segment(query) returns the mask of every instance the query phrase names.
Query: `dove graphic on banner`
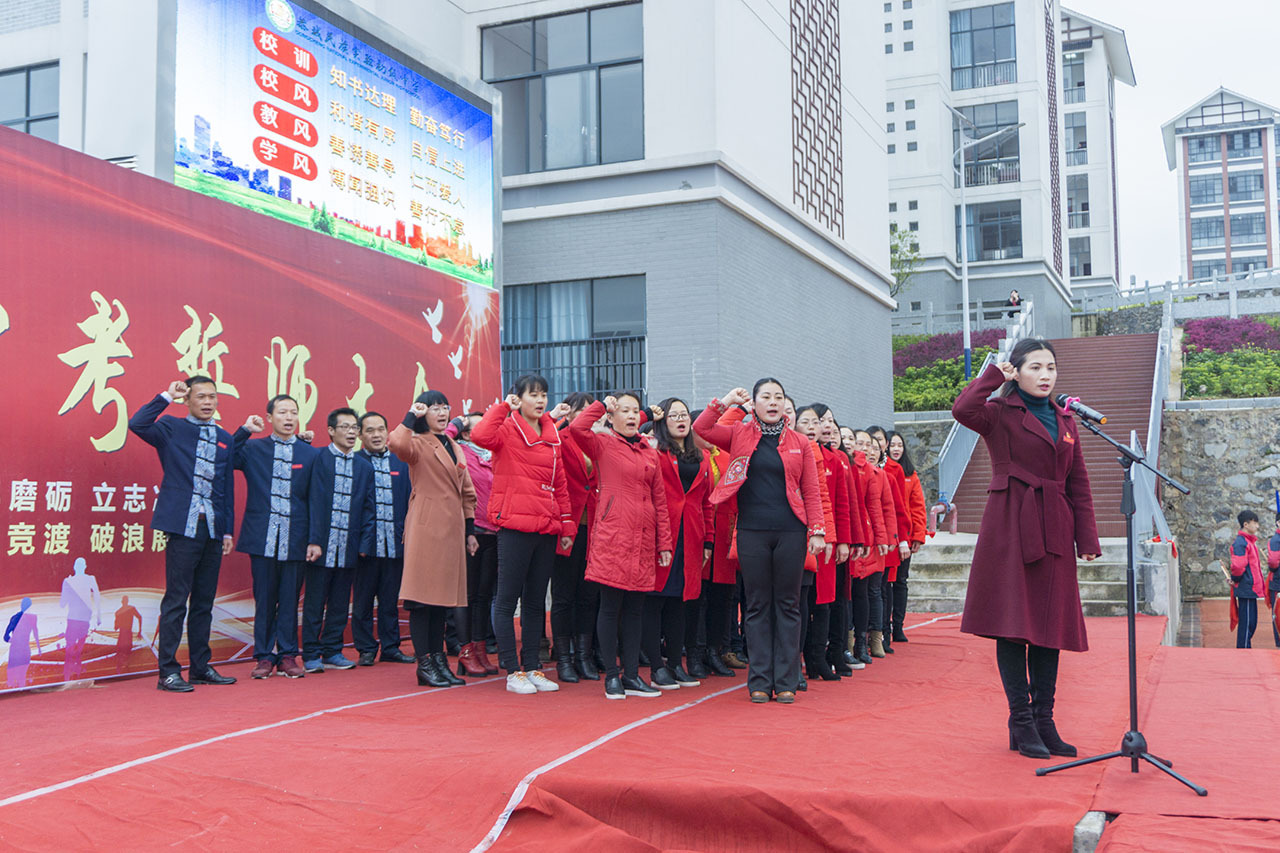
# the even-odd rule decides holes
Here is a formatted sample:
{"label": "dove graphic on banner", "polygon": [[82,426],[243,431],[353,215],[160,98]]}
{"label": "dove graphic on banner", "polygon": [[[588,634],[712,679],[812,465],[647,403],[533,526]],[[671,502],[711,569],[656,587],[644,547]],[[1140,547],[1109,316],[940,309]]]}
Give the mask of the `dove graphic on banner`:
{"label": "dove graphic on banner", "polygon": [[422,315],[427,322],[431,329],[433,342],[439,344],[442,339],[442,334],[439,328],[443,315],[444,308],[442,300],[438,300],[435,308],[431,312],[423,311]]}

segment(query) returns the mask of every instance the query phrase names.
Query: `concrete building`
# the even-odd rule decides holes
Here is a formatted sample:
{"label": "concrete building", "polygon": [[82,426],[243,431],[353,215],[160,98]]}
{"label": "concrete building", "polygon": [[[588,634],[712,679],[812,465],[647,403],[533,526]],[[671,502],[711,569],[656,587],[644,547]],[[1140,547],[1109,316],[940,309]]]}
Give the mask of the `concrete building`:
{"label": "concrete building", "polygon": [[1277,153],[1280,142],[1280,110],[1222,87],[1162,125],[1168,169],[1177,171],[1181,274],[1191,281],[1274,266],[1277,247]]}
{"label": "concrete building", "polygon": [[[768,373],[782,378],[796,399],[820,398],[854,419],[887,417],[891,409],[889,261],[885,229],[885,131],[878,117],[885,84],[876,6],[835,0],[771,0],[761,6],[728,0],[648,0],[607,4],[568,0],[311,0],[426,65],[490,83],[501,92],[502,252],[505,374],[542,370],[560,392],[642,386],[652,396],[683,395],[694,405]],[[174,134],[154,96],[173,62],[160,46],[171,0],[0,0],[0,99],[18,77],[41,97],[0,111],[0,119],[77,149],[160,175]]]}
{"label": "concrete building", "polygon": [[[886,60],[885,126],[890,174],[889,216],[895,227],[915,232],[923,263],[908,291],[900,296],[905,310],[956,310],[960,303],[960,192],[956,153],[962,144],[1006,128],[1022,127],[966,150],[964,168],[971,300],[1004,300],[1012,289],[1035,301],[1041,333],[1069,336],[1072,281],[1113,283],[1118,276],[1115,245],[1113,80],[1133,84],[1133,74],[1122,31],[1060,8],[1056,0],[1016,0],[992,4],[961,0],[935,3],[893,0],[883,3],[883,50]],[[1067,217],[1068,175],[1077,205],[1095,205],[1088,216]],[[1071,74],[1072,101],[1064,105],[1063,72]],[[1063,42],[1070,37],[1070,67],[1063,68]],[[1095,138],[1094,155],[1086,152],[1089,133]],[[1073,272],[1070,252],[1073,240],[1078,251]]]}

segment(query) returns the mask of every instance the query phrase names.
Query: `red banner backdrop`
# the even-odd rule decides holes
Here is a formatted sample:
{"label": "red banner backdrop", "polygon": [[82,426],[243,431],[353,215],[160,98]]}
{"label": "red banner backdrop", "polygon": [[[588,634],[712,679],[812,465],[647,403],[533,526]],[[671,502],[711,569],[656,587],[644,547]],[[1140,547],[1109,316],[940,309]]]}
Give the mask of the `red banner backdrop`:
{"label": "red banner backdrop", "polygon": [[[154,450],[127,431],[127,417],[174,380],[202,372],[218,381],[221,423],[232,432],[276,393],[292,393],[318,446],[327,443],[325,417],[335,407],[382,411],[394,425],[426,386],[444,391],[458,413],[490,403],[500,389],[497,292],[144,176],[0,127],[0,397],[7,401],[9,445],[0,462],[0,625],[9,636],[0,646],[1,690],[156,669],[154,634],[163,582],[163,542],[148,528],[161,472]],[[213,632],[215,661],[252,655],[252,600],[248,558],[238,553],[223,561]],[[243,507],[243,481],[237,474],[237,503]]]}

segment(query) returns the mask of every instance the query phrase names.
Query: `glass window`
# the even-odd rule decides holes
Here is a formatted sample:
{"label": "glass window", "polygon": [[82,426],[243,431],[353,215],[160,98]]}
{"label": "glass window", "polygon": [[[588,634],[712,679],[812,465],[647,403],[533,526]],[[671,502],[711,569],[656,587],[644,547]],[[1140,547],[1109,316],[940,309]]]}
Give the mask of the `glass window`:
{"label": "glass window", "polygon": [[908,205],[908,210],[918,210],[918,201],[914,200],[909,200]]}
{"label": "glass window", "polygon": [[913,21],[909,20],[903,21],[903,30],[913,30]]}
{"label": "glass window", "polygon": [[482,76],[488,81],[529,73],[533,70],[533,29],[531,20],[487,28],[482,31]]}
{"label": "glass window", "polygon": [[913,0],[903,0],[902,7],[903,11],[912,9],[913,5]]}
{"label": "glass window", "polygon": [[916,122],[913,120],[908,120],[905,125],[905,129],[908,131],[915,130],[916,128]]}
{"label": "glass window", "polygon": [[892,32],[893,26],[891,22],[886,22],[884,25],[884,32],[888,33]]}
{"label": "glass window", "polygon": [[896,144],[889,144],[887,147],[887,154],[896,154]]}
{"label": "glass window", "polygon": [[904,108],[907,110],[914,110],[916,106],[916,103],[914,99],[909,99],[904,102]]}
{"label": "glass window", "polygon": [[1263,172],[1251,172],[1247,173],[1231,173],[1228,178],[1229,194],[1229,201],[1234,202],[1256,200],[1263,200],[1265,193]]}
{"label": "glass window", "polygon": [[600,86],[601,162],[606,163],[643,159],[643,96],[642,63],[636,63],[608,67],[600,69]]}
{"label": "glass window", "polygon": [[585,65],[588,61],[587,32],[587,13],[581,13],[556,16],[535,21],[535,70],[539,71]]}
{"label": "glass window", "polygon": [[1087,174],[1067,175],[1067,194],[1068,228],[1079,228],[1088,227],[1090,223],[1089,212],[1089,183]]}
{"label": "glass window", "polygon": [[1228,159],[1237,159],[1253,157],[1260,157],[1262,153],[1262,130],[1250,130],[1233,132],[1226,135]]}
{"label": "glass window", "polygon": [[1190,201],[1191,205],[1210,204],[1222,204],[1222,180],[1220,174],[1204,176],[1197,176],[1189,178],[1189,187]]}
{"label": "glass window", "polygon": [[908,231],[915,232],[919,230],[919,221],[910,221],[908,224]]}
{"label": "glass window", "polygon": [[914,49],[914,44],[912,41],[904,42],[903,47],[904,52],[913,51]]}
{"label": "glass window", "polygon": [[955,91],[1017,82],[1013,2],[950,12],[952,87]]}
{"label": "glass window", "polygon": [[596,110],[597,104],[596,90],[597,74],[593,70],[547,76],[545,80],[546,143],[545,162],[547,169],[565,168],[598,163],[598,150]]}
{"label": "glass window", "polygon": [[1069,239],[1070,276],[1074,277],[1091,276],[1091,237],[1085,236],[1083,237],[1073,237]]}
{"label": "glass window", "polygon": [[886,112],[894,112],[895,108],[894,102],[886,102]]}
{"label": "glass window", "polygon": [[1214,260],[1194,261],[1192,265],[1192,278],[1196,280],[1216,277],[1225,275],[1227,271],[1225,259],[1212,259]]}
{"label": "glass window", "polygon": [[[966,206],[968,241],[967,252],[969,260],[988,261],[1022,258],[1020,202],[1015,200],[971,205]],[[959,255],[959,206],[956,206],[957,258]]]}
{"label": "glass window", "polygon": [[892,3],[887,1],[884,5],[884,12],[892,12]]}
{"label": "glass window", "polygon": [[1243,256],[1233,255],[1231,263],[1231,273],[1240,273],[1267,268],[1267,260],[1265,255],[1249,256]]}
{"label": "glass window", "polygon": [[547,377],[553,397],[558,399],[570,391],[583,390],[601,396],[623,389],[644,389],[646,317],[645,277],[641,275],[614,278],[507,286],[503,293],[504,330],[502,348],[503,383],[509,385],[520,373],[537,372]]}
{"label": "glass window", "polygon": [[485,80],[495,85],[503,94],[503,167],[504,175],[639,159],[644,157],[643,82],[641,4],[632,3],[494,26],[482,29],[482,71]]}
{"label": "glass window", "polygon": [[916,141],[911,141],[907,143],[907,151],[916,151],[918,146]]}
{"label": "glass window", "polygon": [[1084,102],[1085,96],[1084,55],[1078,52],[1065,54],[1063,58],[1063,80],[1064,102],[1069,104]]}
{"label": "glass window", "polygon": [[1264,212],[1230,215],[1231,246],[1244,245],[1266,242],[1266,220]]}
{"label": "glass window", "polygon": [[1220,247],[1225,246],[1225,219],[1219,216],[1192,218],[1191,223],[1191,244],[1193,249]]}
{"label": "glass window", "polygon": [[56,63],[10,70],[0,73],[0,126],[5,126],[56,143],[58,134],[58,103],[59,67]]}
{"label": "glass window", "polygon": [[[1019,132],[1011,131],[999,137],[968,148],[965,152],[965,186],[980,186],[1020,180],[1020,163]],[[1006,127],[1015,127],[1019,122],[1017,101],[1006,101],[957,108],[967,121],[953,120],[953,147],[958,150],[962,144],[988,135]]]}
{"label": "glass window", "polygon": [[1084,112],[1066,114],[1064,121],[1066,133],[1066,162],[1068,166],[1075,165],[1088,164],[1088,151],[1086,117]]}
{"label": "glass window", "polygon": [[884,54],[893,54],[893,44],[885,44],[884,49]]}
{"label": "glass window", "polygon": [[898,207],[896,202],[889,202],[889,212],[896,212]]}
{"label": "glass window", "polygon": [[896,126],[894,122],[888,122],[886,126],[886,132],[891,133],[895,132]]}
{"label": "glass window", "polygon": [[1218,135],[1189,138],[1188,143],[1189,159],[1191,163],[1217,161],[1221,159],[1220,139]]}
{"label": "glass window", "polygon": [[592,10],[590,14],[591,36],[591,62],[598,63],[640,58],[643,52],[642,37],[642,5],[636,4],[608,7]]}

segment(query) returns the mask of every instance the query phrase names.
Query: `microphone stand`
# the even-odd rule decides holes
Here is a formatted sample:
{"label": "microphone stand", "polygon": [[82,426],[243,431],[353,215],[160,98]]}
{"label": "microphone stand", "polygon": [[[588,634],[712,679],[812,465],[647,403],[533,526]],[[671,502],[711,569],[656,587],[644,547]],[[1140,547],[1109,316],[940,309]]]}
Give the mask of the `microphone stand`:
{"label": "microphone stand", "polygon": [[1128,758],[1131,763],[1131,773],[1139,773],[1139,761],[1145,761],[1193,790],[1199,796],[1207,796],[1208,790],[1196,784],[1171,769],[1174,762],[1149,754],[1146,740],[1138,727],[1136,642],[1136,611],[1135,530],[1134,519],[1136,508],[1133,465],[1137,463],[1183,494],[1189,494],[1189,489],[1151,465],[1141,453],[1109,436],[1093,421],[1080,417],[1080,422],[1085,428],[1111,445],[1121,454],[1116,460],[1125,470],[1121,507],[1126,520],[1127,558],[1126,580],[1127,590],[1128,664],[1130,724],[1118,750],[1035,770],[1036,776],[1044,776],[1054,772],[1116,758]]}

